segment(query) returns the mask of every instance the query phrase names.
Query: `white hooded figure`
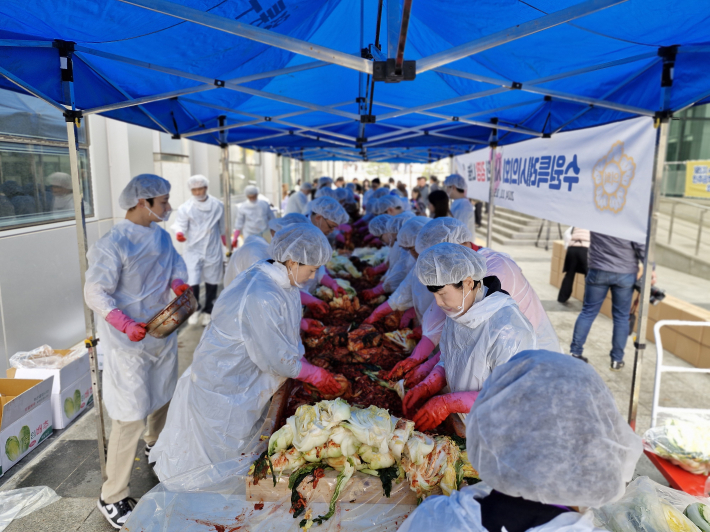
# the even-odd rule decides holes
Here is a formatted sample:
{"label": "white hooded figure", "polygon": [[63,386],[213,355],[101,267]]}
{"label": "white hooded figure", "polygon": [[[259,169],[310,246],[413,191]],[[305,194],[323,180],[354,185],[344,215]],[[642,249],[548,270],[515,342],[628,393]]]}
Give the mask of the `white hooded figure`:
{"label": "white hooded figure", "polygon": [[259,431],[272,396],[288,378],[296,378],[310,383],[322,390],[338,390],[339,386],[329,372],[311,365],[302,357],[305,351],[300,338],[301,307],[299,285],[330,259],[332,250],[324,234],[311,224],[293,224],[276,233],[270,244],[269,251],[274,260],[260,261],[239,275],[220,296],[215,306],[212,320],[195,351],[191,368],[181,377],[170,408],[165,429],[150,455],[150,462],[156,461],[155,472],[162,481],[189,470],[239,457],[259,441]]}
{"label": "white hooded figure", "polygon": [[128,211],[125,219],[118,222],[89,249],[84,295],[87,305],[102,318],[98,322],[98,331],[104,355],[103,385],[104,403],[113,422],[108,447],[107,470],[108,477],[103,486],[99,508],[115,527],[130,514],[128,482],[134,463],[136,447],[147,425],[148,431],[144,438],[149,447],[155,442],[165,421],[167,406],[173,395],[178,377],[177,332],[162,340],[146,334],[145,324],[171,302],[174,291],[178,296],[190,287],[182,281],[188,276],[185,263],[173,246],[172,238],[157,222],[166,221],[170,215],[169,195],[170,183],[157,175],[143,174],[132,179],[119,197],[119,205]]}
{"label": "white hooded figure", "polygon": [[296,213],[303,214],[306,206],[309,201],[309,196],[312,190],[312,186],[311,183],[305,182],[300,186],[299,190],[289,196],[285,213],[286,214]]}
{"label": "white hooded figure", "polygon": [[268,222],[275,217],[268,202],[258,198],[259,194],[259,190],[256,186],[250,185],[245,188],[245,194],[248,199],[238,205],[238,211],[235,226],[235,233],[233,241],[233,247],[236,247],[237,238],[241,235],[245,239],[251,235],[262,235],[268,228]]}
{"label": "white hooded figure", "polygon": [[475,243],[475,229],[476,229],[474,208],[467,196],[467,184],[464,178],[458,174],[452,174],[447,177],[444,183],[445,189],[447,193],[452,200],[450,210],[453,217],[461,221],[471,232],[472,238],[471,242]]}
{"label": "white hooded figure", "polygon": [[54,172],[47,177],[47,181],[51,188],[53,200],[52,205],[52,211],[74,211],[73,189],[71,177],[69,174],[62,172]]}

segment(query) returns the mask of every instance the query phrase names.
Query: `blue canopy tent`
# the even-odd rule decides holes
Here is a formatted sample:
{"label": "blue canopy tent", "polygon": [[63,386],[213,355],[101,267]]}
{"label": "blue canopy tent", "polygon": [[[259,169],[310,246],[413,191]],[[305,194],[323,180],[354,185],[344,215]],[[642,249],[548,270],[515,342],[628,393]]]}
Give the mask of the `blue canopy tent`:
{"label": "blue canopy tent", "polygon": [[[655,231],[654,205],[664,161],[668,121],[674,113],[710,99],[710,15],[706,2],[686,0],[670,3],[664,0],[476,0],[434,0],[424,3],[411,0],[110,0],[100,3],[83,0],[4,0],[0,5],[0,87],[29,92],[55,106],[67,118],[82,275],[86,267],[86,242],[75,149],[75,128],[85,116],[95,113],[179,136],[223,147],[223,178],[228,206],[227,145],[234,144],[304,160],[337,159],[400,162],[427,162],[492,145],[502,145],[641,116],[656,117],[658,128],[645,267],[652,260]],[[638,342],[629,420],[634,425],[644,344]],[[644,276],[637,338],[644,339],[650,277]],[[94,357],[95,336],[92,313],[85,310],[88,342]],[[103,426],[100,420],[99,446],[103,449]]]}

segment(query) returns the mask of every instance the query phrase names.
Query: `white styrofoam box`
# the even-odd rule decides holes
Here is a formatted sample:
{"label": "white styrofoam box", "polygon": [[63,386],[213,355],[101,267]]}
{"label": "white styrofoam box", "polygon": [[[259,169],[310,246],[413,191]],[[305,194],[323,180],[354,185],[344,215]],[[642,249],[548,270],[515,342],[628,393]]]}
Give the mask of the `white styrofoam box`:
{"label": "white styrofoam box", "polygon": [[0,458],[3,473],[34,449],[53,432],[51,400],[51,394],[53,383],[53,376],[46,380],[20,379],[0,379],[0,402],[2,406],[2,413],[0,423],[0,444],[3,452]]}
{"label": "white styrofoam box", "polygon": [[73,383],[67,386],[58,394],[52,394],[51,402],[53,415],[53,425],[56,430],[65,428],[82,412],[89,406],[93,404],[93,394],[91,377],[91,373],[86,373],[81,376]]}
{"label": "white styrofoam box", "polygon": [[42,368],[16,368],[14,378],[19,379],[39,379],[44,380],[52,376],[54,379],[52,394],[58,394],[68,386],[72,384],[83,375],[90,372],[90,368],[88,352],[86,350],[82,356],[63,367],[58,369]]}

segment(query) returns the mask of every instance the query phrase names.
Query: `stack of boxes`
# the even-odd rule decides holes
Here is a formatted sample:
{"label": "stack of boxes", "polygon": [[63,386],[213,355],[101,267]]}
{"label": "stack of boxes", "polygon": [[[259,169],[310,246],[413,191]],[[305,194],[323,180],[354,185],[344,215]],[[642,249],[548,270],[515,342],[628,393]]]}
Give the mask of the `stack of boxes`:
{"label": "stack of boxes", "polygon": [[[663,348],[674,355],[699,368],[710,368],[710,327],[691,327],[663,326],[660,331]],[[710,311],[668,295],[656,305],[649,305],[647,333],[646,337],[647,341],[654,342],[654,334],[653,327],[659,320],[701,321],[710,322]],[[562,241],[555,241],[553,245],[553,252],[551,265],[550,284],[558,288],[560,287],[564,276],[563,269],[566,250]],[[582,302],[584,295],[584,276],[576,274],[572,296]],[[600,312],[611,319],[611,292],[609,291]]]}

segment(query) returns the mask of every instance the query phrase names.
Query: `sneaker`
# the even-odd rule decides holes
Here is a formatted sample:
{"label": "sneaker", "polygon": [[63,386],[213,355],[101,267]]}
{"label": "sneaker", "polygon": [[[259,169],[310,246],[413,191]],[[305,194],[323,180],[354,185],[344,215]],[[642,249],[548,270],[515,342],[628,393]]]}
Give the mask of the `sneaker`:
{"label": "sneaker", "polygon": [[145,456],[147,457],[149,456],[151,451],[155,444],[155,442],[151,444],[146,444],[145,449]]}
{"label": "sneaker", "polygon": [[618,371],[622,369],[625,365],[624,361],[616,361],[612,360],[611,364],[610,369],[614,371]]}
{"label": "sneaker", "polygon": [[112,526],[117,529],[121,529],[127,520],[136,504],[136,500],[128,497],[116,503],[106,503],[100,498],[97,504],[98,508]]}
{"label": "sneaker", "polygon": [[584,361],[582,362],[588,363],[588,359],[585,357],[581,355],[575,354],[571,354],[571,356],[578,359]]}
{"label": "sneaker", "polygon": [[199,324],[200,320],[201,312],[197,311],[191,315],[188,320],[188,324],[192,325],[196,325]]}
{"label": "sneaker", "polygon": [[211,314],[203,313],[202,312],[201,324],[203,327],[209,325],[209,324],[211,321]]}

